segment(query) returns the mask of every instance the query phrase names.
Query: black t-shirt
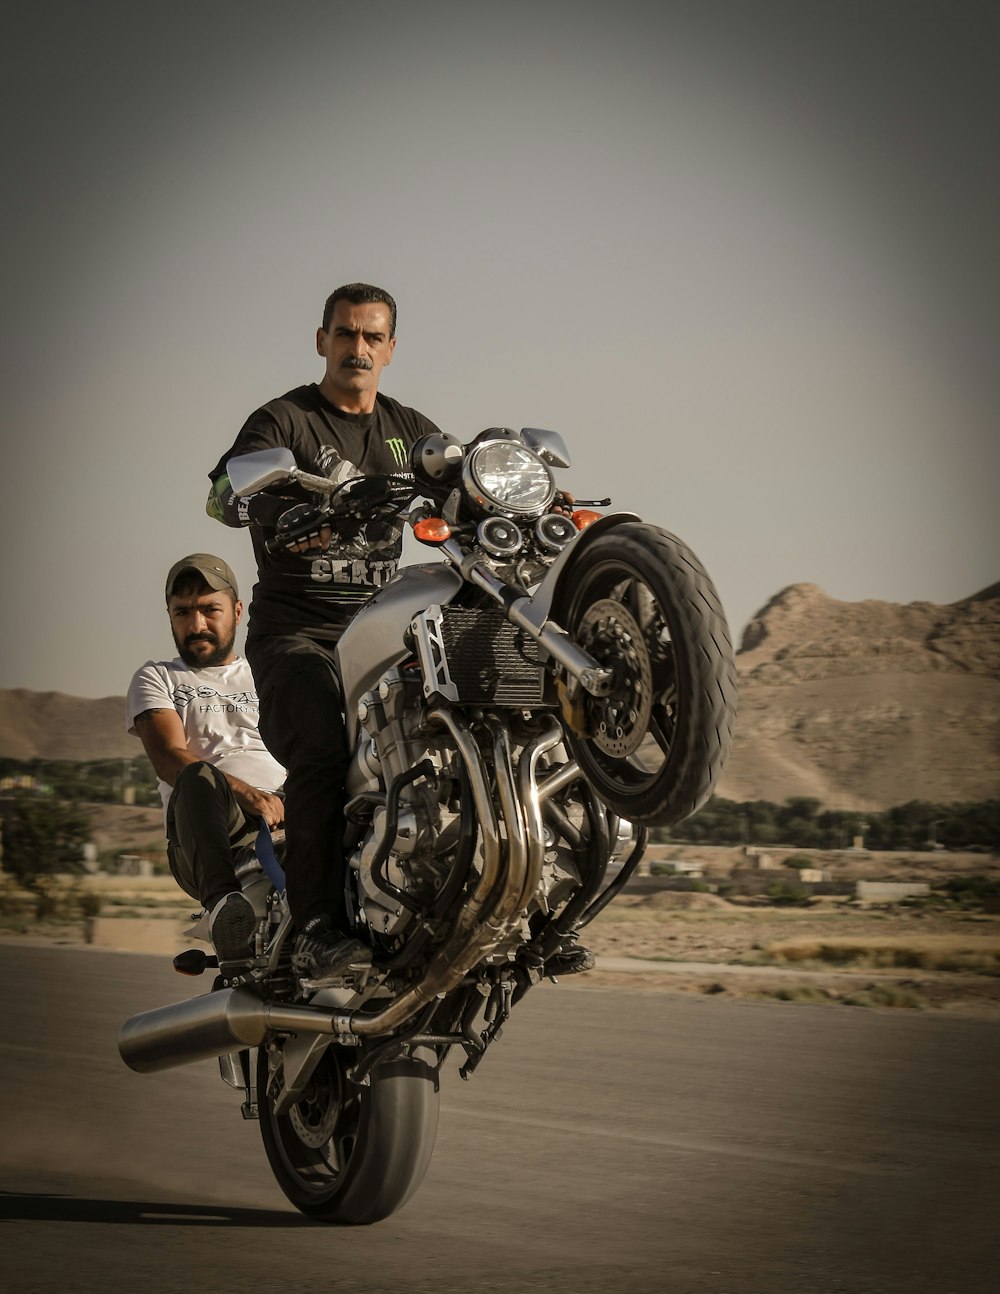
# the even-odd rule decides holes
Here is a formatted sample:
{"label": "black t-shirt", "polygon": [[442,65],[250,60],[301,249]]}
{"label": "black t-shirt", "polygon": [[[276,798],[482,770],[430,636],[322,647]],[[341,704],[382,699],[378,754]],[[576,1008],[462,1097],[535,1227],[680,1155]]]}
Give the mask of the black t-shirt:
{"label": "black t-shirt", "polygon": [[[409,449],[422,436],[439,429],[423,415],[380,393],[371,414],[347,414],[328,401],[315,383],[300,387],[254,411],[210,475],[216,486],[216,515],[228,525],[247,525],[225,477],[227,460],[236,455],[278,446],[290,448],[301,470],[331,478],[346,460],[366,476],[409,475]],[[402,546],[401,527],[379,524],[345,545],[335,538],[327,551],[267,553],[265,543],[274,530],[254,525],[252,535],[259,576],[250,608],[250,633],[339,632],[366,600],[395,574]],[[275,492],[288,498],[288,504],[319,501],[317,496],[291,486],[281,486]]]}

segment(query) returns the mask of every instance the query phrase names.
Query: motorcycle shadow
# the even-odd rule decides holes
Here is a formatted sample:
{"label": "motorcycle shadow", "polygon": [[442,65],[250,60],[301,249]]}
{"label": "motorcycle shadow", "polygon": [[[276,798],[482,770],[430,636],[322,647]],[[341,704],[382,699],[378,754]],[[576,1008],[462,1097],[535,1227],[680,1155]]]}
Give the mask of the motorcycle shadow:
{"label": "motorcycle shadow", "polygon": [[224,1205],[201,1205],[176,1202],[77,1198],[52,1194],[8,1192],[0,1191],[0,1221],[49,1221],[194,1227],[212,1226],[291,1228],[321,1225],[299,1213],[265,1209],[237,1208]]}

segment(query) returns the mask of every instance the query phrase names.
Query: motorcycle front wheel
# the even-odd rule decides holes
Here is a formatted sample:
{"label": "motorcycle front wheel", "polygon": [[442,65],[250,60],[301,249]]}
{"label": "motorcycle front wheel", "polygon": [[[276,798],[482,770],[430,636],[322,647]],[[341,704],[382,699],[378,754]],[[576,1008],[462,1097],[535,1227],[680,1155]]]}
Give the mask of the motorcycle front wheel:
{"label": "motorcycle front wheel", "polygon": [[698,559],[676,536],[649,524],[627,522],[606,531],[585,547],[564,574],[554,610],[557,622],[613,676],[609,694],[600,698],[582,693],[562,707],[573,756],[600,798],[619,816],[642,825],[670,825],[692,815],[713,793],[731,745],[736,703],[736,673],[730,634],[716,590]]}
{"label": "motorcycle front wheel", "polygon": [[430,1165],[439,1117],[437,1070],[419,1055],[400,1057],[374,1066],[367,1086],[356,1086],[345,1073],[347,1063],[357,1058],[332,1045],[324,1054],[299,1101],[284,1114],[275,1114],[273,1093],[280,1089],[281,1070],[271,1073],[267,1049],[258,1052],[258,1095],[261,1133],[269,1164],[283,1193],[301,1212],[319,1221],[349,1225],[365,1225],[379,1221],[399,1209],[416,1190]]}

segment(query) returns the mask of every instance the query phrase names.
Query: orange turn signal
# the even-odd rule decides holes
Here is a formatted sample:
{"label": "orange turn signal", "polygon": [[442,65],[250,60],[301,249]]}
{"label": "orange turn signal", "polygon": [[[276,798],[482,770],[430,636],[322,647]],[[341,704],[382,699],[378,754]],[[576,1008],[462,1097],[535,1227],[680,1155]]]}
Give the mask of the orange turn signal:
{"label": "orange turn signal", "polygon": [[415,537],[424,543],[442,543],[451,537],[452,532],[450,526],[443,518],[430,516],[423,518],[415,523],[413,529]]}
{"label": "orange turn signal", "polygon": [[584,530],[595,521],[601,518],[601,514],[588,509],[577,509],[572,514],[572,520],[578,531]]}

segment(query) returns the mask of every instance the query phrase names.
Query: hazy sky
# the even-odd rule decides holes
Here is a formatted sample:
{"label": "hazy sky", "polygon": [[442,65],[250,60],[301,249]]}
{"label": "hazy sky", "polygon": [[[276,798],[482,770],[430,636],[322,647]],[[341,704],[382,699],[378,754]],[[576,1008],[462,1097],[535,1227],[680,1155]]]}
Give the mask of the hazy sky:
{"label": "hazy sky", "polygon": [[254,576],[249,537],[205,517],[206,473],[254,407],[322,372],[312,341],[324,297],[337,284],[359,278],[385,285],[400,303],[399,346],[382,388],[462,438],[496,424],[558,428],[576,459],[562,482],[581,496],[603,494],[684,537],[713,573],[735,632],[784,585],[809,580],[839,599],[955,601],[1000,578],[998,390],[1000,10],[993,0],[693,0],[689,2],[337,4],[336,0],[140,5],[119,0],[22,7],[6,27],[3,245],[10,262],[3,295],[4,633],[0,685],[94,696],[122,693],[139,663],[173,653],[161,595],[166,568],[186,551],[214,550],[232,562],[248,593]]}

